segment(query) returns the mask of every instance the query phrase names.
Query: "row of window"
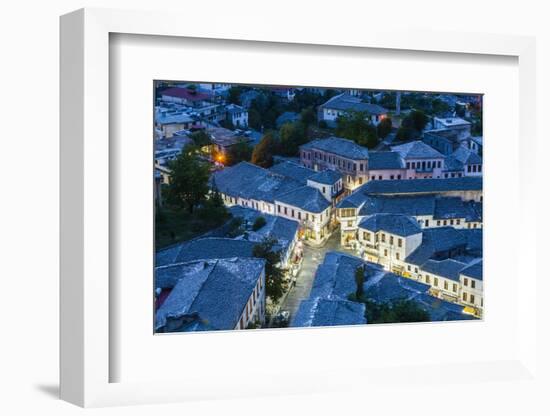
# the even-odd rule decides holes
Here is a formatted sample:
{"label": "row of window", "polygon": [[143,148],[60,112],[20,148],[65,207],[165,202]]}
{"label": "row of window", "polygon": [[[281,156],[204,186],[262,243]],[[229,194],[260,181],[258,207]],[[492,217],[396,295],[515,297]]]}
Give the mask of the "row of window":
{"label": "row of window", "polygon": [[452,219],[448,220],[437,220],[436,224],[438,225],[436,226],[442,226],[440,225],[447,226],[448,224],[451,225],[459,225],[461,224],[461,220],[459,219]]}
{"label": "row of window", "polygon": [[[310,214],[306,212],[304,217],[301,211],[293,209],[294,208],[289,208],[285,206],[281,210],[281,205],[277,205],[277,213],[281,214],[282,213],[287,216],[300,220],[304,219],[308,222],[311,218],[312,223],[316,221],[316,215]],[[319,221],[322,222],[324,217],[325,219],[330,215],[327,212],[324,216],[322,212],[319,216]]]}
{"label": "row of window", "polygon": [[441,161],[423,161],[421,162],[407,162],[406,166],[408,170],[409,169],[417,169],[421,170],[432,169],[436,167],[441,169],[442,163]]}
{"label": "row of window", "polygon": [[[367,241],[371,241],[371,233],[367,231],[363,231],[363,239]],[[380,232],[380,239],[382,243],[386,243],[386,234],[382,232],[381,234]],[[403,243],[403,242],[402,238],[398,237],[397,240],[397,246],[401,248]],[[392,247],[394,244],[394,237],[393,235],[389,235],[389,243]],[[378,242],[378,235],[374,233],[375,242]]]}
{"label": "row of window", "polygon": [[[428,273],[424,276],[425,280],[425,283],[431,285],[431,277]],[[449,291],[449,283],[448,281],[444,279],[443,282],[443,289]],[[433,286],[435,287],[439,287],[439,279],[438,277],[434,277],[433,282]],[[452,292],[454,293],[458,293],[458,286],[455,282],[452,285]],[[422,279],[422,276],[420,276],[420,279]]]}
{"label": "row of window", "polygon": [[352,162],[339,158],[333,155],[328,155],[325,153],[314,151],[312,152],[302,152],[302,159],[311,160],[313,155],[314,160],[322,161],[337,166],[342,169],[345,169],[349,171],[365,171],[367,168],[367,163],[362,163],[356,164]]}
{"label": "row of window", "polygon": [[462,177],[462,173],[450,173],[452,174],[445,173],[444,176],[444,178],[449,178],[449,177],[453,178],[458,177],[458,178]]}
{"label": "row of window", "polygon": [[482,170],[481,171],[482,166],[480,165],[468,165],[467,167],[467,171],[470,172],[481,172]]}

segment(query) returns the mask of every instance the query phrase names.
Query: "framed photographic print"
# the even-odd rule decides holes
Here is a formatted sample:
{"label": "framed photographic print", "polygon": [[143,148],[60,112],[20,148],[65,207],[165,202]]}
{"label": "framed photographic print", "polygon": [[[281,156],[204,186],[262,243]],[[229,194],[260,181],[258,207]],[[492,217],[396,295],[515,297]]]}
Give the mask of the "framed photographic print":
{"label": "framed photographic print", "polygon": [[534,39],[503,35],[430,33],[378,26],[363,28],[342,24],[334,34],[313,26],[307,33],[292,26],[283,32],[276,24],[252,23],[245,35],[234,32],[230,22],[222,19],[206,26],[173,13],[83,9],[61,18],[61,397],[82,407],[269,395],[368,391],[373,409],[382,409],[395,393],[414,401],[419,388],[443,392],[456,382],[466,384],[473,406],[501,397],[504,390],[532,398],[543,385],[536,373],[536,262],[526,242],[535,240],[534,194],[527,169],[534,160],[534,91]]}
{"label": "framed photographic print", "polygon": [[482,95],[232,84],[179,81],[155,81],[155,245],[155,333],[221,330],[325,326],[481,319],[483,314],[482,190]]}

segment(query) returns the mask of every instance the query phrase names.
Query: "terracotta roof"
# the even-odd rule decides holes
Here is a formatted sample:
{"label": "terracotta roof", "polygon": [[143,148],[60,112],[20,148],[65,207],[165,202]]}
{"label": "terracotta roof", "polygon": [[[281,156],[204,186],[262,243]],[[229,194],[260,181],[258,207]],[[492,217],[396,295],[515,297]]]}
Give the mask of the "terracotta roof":
{"label": "terracotta roof", "polygon": [[208,94],[192,90],[185,88],[173,87],[162,91],[161,95],[165,95],[167,96],[181,98],[190,101],[200,101],[209,99],[210,95]]}

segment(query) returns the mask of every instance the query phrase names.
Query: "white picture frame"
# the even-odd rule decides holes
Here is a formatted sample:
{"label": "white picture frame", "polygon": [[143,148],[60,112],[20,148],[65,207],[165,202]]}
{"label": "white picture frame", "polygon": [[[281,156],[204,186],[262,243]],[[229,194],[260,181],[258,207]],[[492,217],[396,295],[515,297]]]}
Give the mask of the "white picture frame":
{"label": "white picture frame", "polygon": [[[528,382],[530,387],[540,388],[543,382],[537,372],[537,338],[536,259],[526,244],[519,246],[517,264],[521,264],[525,288],[518,288],[517,299],[518,343],[515,354],[506,360],[466,363],[442,362],[436,366],[410,361],[407,368],[389,368],[381,361],[380,368],[360,369],[320,369],[320,373],[297,373],[284,389],[276,388],[281,379],[275,374],[263,385],[253,383],[231,386],[228,378],[177,381],[111,382],[110,366],[117,358],[110,348],[110,326],[111,290],[109,278],[113,260],[110,256],[110,170],[113,162],[109,154],[110,117],[109,108],[109,35],[118,33],[135,35],[272,42],[291,44],[433,52],[443,54],[499,55],[517,58],[519,71],[519,138],[528,145],[520,147],[520,188],[515,195],[520,198],[521,225],[518,232],[520,241],[536,240],[535,192],[528,176],[528,166],[535,164],[535,39],[528,37],[466,33],[434,33],[430,31],[373,27],[344,26],[336,33],[313,26],[306,32],[290,25],[283,32],[277,25],[264,22],[247,27],[246,33],[237,33],[229,21],[220,20],[211,25],[203,25],[202,21],[187,20],[185,25],[179,24],[184,17],[174,13],[126,11],[101,9],[83,9],[61,17],[61,350],[61,398],[83,407],[180,401],[216,397],[244,397],[264,394],[329,392],[351,388],[352,382],[343,383],[342,379],[358,380],[371,387],[379,383],[388,386],[396,379],[407,379],[409,384],[431,384],[443,370],[461,375],[461,382],[478,383],[502,379],[515,388]],[[474,375],[473,381],[464,376],[469,372]]]}

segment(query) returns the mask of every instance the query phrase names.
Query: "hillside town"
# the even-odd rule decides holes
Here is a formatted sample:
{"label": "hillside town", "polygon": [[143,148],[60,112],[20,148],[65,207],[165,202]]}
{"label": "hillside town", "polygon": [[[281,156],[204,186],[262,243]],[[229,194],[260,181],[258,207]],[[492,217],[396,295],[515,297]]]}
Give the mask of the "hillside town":
{"label": "hillside town", "polygon": [[483,151],[482,95],[303,87],[238,85],[217,83],[156,81],[154,108],[155,286],[155,333],[389,323],[476,320],[483,318]]}

